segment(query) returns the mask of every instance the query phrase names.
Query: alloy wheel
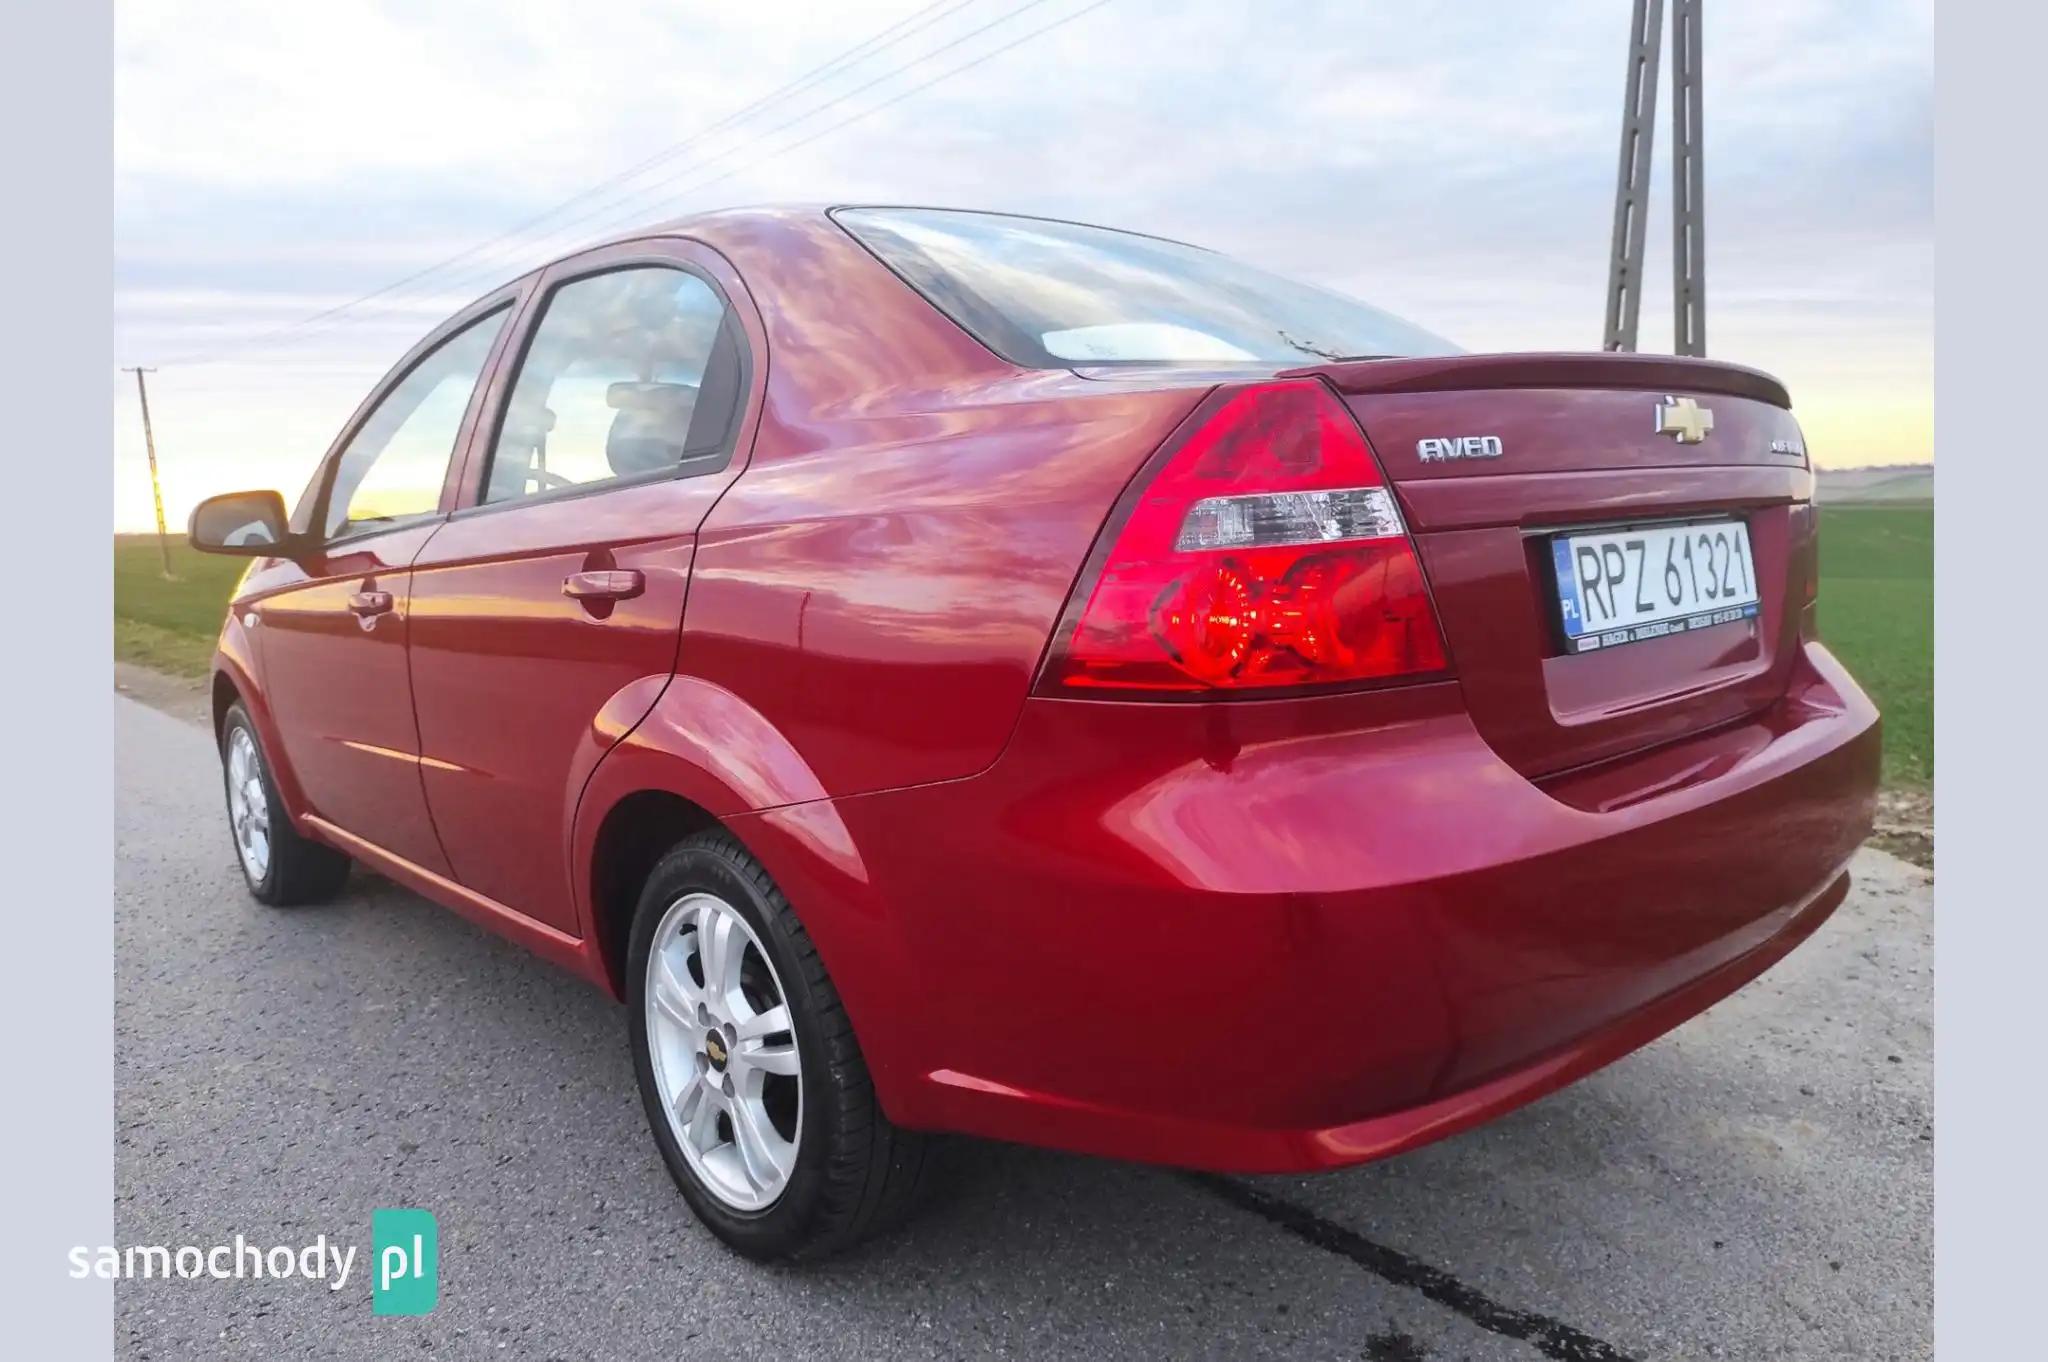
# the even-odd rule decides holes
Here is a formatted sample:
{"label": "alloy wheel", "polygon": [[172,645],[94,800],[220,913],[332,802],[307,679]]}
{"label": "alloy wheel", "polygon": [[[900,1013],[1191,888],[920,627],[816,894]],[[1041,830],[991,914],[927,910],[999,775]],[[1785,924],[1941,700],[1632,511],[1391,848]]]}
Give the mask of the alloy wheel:
{"label": "alloy wheel", "polygon": [[784,1190],[795,1165],[801,1131],[802,1076],[787,994],[754,929],[730,903],[710,893],[691,893],[677,900],[662,914],[648,956],[644,994],[645,1020],[654,1078],[670,1128],[691,1171],[711,1193],[736,1210],[757,1211],[772,1205]]}
{"label": "alloy wheel", "polygon": [[271,855],[270,807],[263,782],[262,767],[250,733],[245,727],[237,726],[231,730],[228,744],[226,782],[231,825],[240,858],[250,881],[260,884],[268,871]]}

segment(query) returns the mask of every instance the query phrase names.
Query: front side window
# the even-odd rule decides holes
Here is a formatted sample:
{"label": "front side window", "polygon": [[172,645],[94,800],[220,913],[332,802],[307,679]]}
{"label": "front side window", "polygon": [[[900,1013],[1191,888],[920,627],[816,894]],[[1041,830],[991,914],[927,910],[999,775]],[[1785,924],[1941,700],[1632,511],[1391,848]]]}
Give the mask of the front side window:
{"label": "front side window", "polygon": [[976,212],[918,209],[838,209],[832,216],[942,312],[1001,356],[1025,367],[1049,368],[1118,363],[1295,366],[1340,359],[1452,354],[1458,347],[1417,326],[1352,298],[1265,271],[1199,247],[1100,227]]}
{"label": "front side window", "polygon": [[719,294],[696,275],[666,267],[633,267],[563,283],[549,298],[533,333],[499,428],[482,496],[485,503],[504,502],[640,476],[716,471],[730,459],[728,440],[742,389],[741,336]]}
{"label": "front side window", "polygon": [[426,356],[384,398],[357,430],[339,457],[327,499],[326,530],[328,538],[436,512],[462,421],[478,380],[510,309],[501,308],[454,334]]}

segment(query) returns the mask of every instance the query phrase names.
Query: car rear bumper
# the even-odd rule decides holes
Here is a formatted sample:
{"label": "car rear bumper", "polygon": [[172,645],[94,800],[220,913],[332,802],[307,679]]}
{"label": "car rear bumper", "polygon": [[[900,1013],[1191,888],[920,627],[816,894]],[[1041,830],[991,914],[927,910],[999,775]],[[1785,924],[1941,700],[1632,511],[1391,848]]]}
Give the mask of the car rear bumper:
{"label": "car rear bumper", "polygon": [[1503,763],[1474,730],[1448,684],[1290,703],[1187,706],[1032,700],[1004,757],[974,779],[837,802],[849,845],[838,879],[868,907],[820,934],[892,1116],[901,1123],[1149,1161],[1237,1171],[1313,1170],[1363,1161],[1436,1139],[1542,1095],[1653,1039],[1755,977],[1814,930],[1847,894],[1846,860],[1870,829],[1880,750],[1876,710],[1824,648],[1805,646],[1786,696],[1765,715],[1656,751],[1535,785]]}

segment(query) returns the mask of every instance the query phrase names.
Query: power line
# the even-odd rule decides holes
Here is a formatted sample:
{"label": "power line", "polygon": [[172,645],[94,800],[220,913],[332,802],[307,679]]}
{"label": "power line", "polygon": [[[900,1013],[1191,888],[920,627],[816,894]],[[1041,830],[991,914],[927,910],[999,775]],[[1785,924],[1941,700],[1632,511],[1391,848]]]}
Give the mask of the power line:
{"label": "power line", "polygon": [[[930,87],[1003,54],[1025,42],[1064,26],[1111,2],[1111,0],[1095,0],[1083,7],[947,70],[927,81],[900,92],[881,102],[795,141],[773,149],[745,165],[734,167],[709,178],[691,183],[676,191],[674,197],[678,198],[752,168],[761,162],[798,149],[884,110]],[[655,187],[671,182],[681,174],[664,181],[657,181]]]}
{"label": "power line", "polygon": [[[938,0],[891,24],[837,56],[676,143],[568,197],[496,235],[363,294],[267,332],[191,358],[176,358],[169,362],[189,367],[216,362],[219,358],[277,339],[391,294],[518,237],[585,199],[628,181],[773,104],[901,42],[981,0]],[[559,229],[552,229],[540,239],[555,235]]]}
{"label": "power line", "polygon": [[[631,172],[617,176],[577,197],[589,197],[601,190],[623,184],[658,163],[674,159],[688,147],[702,141],[711,133],[744,121],[745,117],[802,91],[806,84],[830,82],[812,82],[805,78],[795,82],[747,107],[738,114],[711,127],[687,140],[643,162]],[[838,65],[842,69],[833,73],[836,77],[865,59],[927,30],[960,10],[981,2],[981,0],[953,0],[941,12],[892,40],[859,57],[848,60],[850,53],[828,66]],[[597,205],[589,211],[552,227],[533,240],[534,245],[560,236],[571,227],[645,194],[651,186],[641,186],[608,196],[608,201]],[[877,79],[885,80],[912,68],[956,44],[1010,18],[1044,0],[1027,0],[1027,2],[999,17],[995,21],[951,42],[921,54]],[[810,108],[794,121],[800,121],[828,109],[873,85],[875,80]],[[711,156],[710,161],[714,163],[731,155],[736,151],[751,145],[787,124],[785,123],[761,133],[750,134],[748,139]],[[517,249],[508,255],[499,251],[501,258],[509,260],[519,258],[523,251]],[[507,233],[493,241],[503,241],[516,233]],[[921,14],[927,13],[938,6],[928,6]],[[899,26],[910,21],[899,21]],[[570,206],[565,203],[557,208]]]}
{"label": "power line", "polygon": [[[769,128],[764,129],[738,144],[699,163],[687,165],[673,174],[645,185],[620,198],[559,224],[539,240],[549,240],[559,237],[569,229],[599,218],[603,219],[588,236],[600,234],[616,224],[631,220],[647,210],[647,203],[632,203],[625,214],[604,216],[612,210],[659,190],[695,170],[707,168],[776,134],[841,104],[991,30],[1046,2],[1042,0],[1027,0],[992,20],[916,57],[908,62]],[[948,71],[941,76],[903,93],[913,93],[1015,45],[1083,14],[1096,6],[1090,5],[1060,21],[1024,35],[1014,42],[992,50],[984,57]],[[805,143],[797,142],[765,154],[718,177],[691,185],[693,190]],[[894,99],[852,116],[821,130],[819,136],[834,131],[893,103]],[[461,277],[477,280],[496,276],[472,274]]]}
{"label": "power line", "polygon": [[236,343],[224,351],[206,353],[197,358],[173,361],[187,366],[214,362],[216,358],[286,335],[392,293],[520,235],[588,197],[634,177],[716,133],[739,122],[778,99],[794,93],[835,69],[863,59],[877,49],[875,44],[897,30],[945,5],[945,11],[891,42],[881,43],[884,49],[977,0],[939,0],[889,26],[831,60],[682,140],[606,179],[593,184],[499,234],[373,290],[276,329]]}
{"label": "power line", "polygon": [[[492,263],[438,282],[436,288],[467,293],[496,285],[524,271],[511,265],[538,254],[543,260],[563,252],[553,249],[541,252],[542,244],[560,241],[574,228],[610,212],[599,231],[639,218],[651,205],[646,196],[698,169],[706,168],[895,78],[1043,4],[1046,0],[1025,0],[992,19],[861,84],[758,133],[706,160],[697,160],[669,176],[560,223],[510,255],[500,252]],[[715,182],[838,130],[998,55],[1034,37],[1075,20],[1109,0],[1098,0],[1058,20],[1033,30],[876,105],[853,114],[805,138],[768,151],[721,174],[690,184],[689,191]],[[337,324],[361,323],[384,317],[397,310],[395,296],[385,305]],[[330,331],[324,326],[289,338],[294,341]],[[933,21],[953,13],[950,9],[933,17]],[[585,232],[578,239],[589,240],[593,233]],[[611,212],[623,206],[625,213]]]}
{"label": "power line", "polygon": [[[665,178],[558,225],[531,242],[532,249],[560,237],[570,229],[672,183],[696,169],[706,168],[898,76],[1003,24],[1045,1],[1027,0],[995,18],[868,81],[757,134],[705,161],[698,161]],[[683,194],[719,181],[818,140],[1081,17],[1110,1],[1098,0],[954,66],[875,105],[853,113],[813,133],[764,152],[742,164],[685,186]],[[464,272],[436,286],[448,290],[472,290],[486,284],[496,284],[523,271],[509,268],[514,255],[477,271]],[[648,204],[636,203],[601,224],[604,229],[636,218],[647,210]],[[344,320],[341,325],[364,323],[390,315],[399,308],[389,305]],[[303,331],[294,340],[327,331]]]}

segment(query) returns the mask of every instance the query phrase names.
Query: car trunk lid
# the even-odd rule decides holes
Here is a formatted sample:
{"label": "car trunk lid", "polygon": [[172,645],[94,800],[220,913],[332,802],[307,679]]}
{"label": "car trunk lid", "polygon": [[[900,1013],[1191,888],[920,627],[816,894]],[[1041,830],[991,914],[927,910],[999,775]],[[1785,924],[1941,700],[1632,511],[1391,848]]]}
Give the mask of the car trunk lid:
{"label": "car trunk lid", "polygon": [[[1784,387],[1767,375],[1738,366],[1672,357],[1602,354],[1535,354],[1350,361],[1293,370],[1329,381],[1357,417],[1395,490],[1416,541],[1451,656],[1474,722],[1497,752],[1524,774],[1537,778],[1614,758],[1755,714],[1785,692],[1813,568],[1812,477]],[[1552,540],[1560,534],[1727,521],[1746,526],[1759,596],[1755,615],[1586,652],[1573,652],[1562,626]]]}

